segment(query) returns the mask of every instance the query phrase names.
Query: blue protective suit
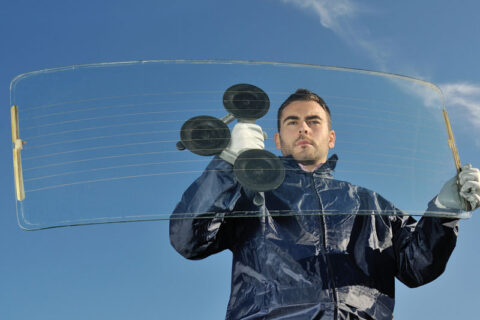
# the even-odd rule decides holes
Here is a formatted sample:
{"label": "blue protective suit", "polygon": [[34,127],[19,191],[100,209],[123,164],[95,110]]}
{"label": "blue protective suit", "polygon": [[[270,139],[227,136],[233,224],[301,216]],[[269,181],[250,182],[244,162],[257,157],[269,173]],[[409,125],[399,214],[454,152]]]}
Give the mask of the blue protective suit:
{"label": "blue protective suit", "polygon": [[[254,206],[251,192],[246,191],[236,182],[231,165],[215,157],[202,175],[187,189],[172,215],[170,223],[170,237],[173,247],[187,259],[201,259],[225,249],[231,250],[233,254],[231,293],[226,318],[234,320],[245,319],[392,319],[394,306],[394,277],[410,287],[416,287],[432,281],[443,272],[456,242],[459,221],[452,219],[424,217],[418,222],[411,217],[398,215],[400,211],[375,192],[332,178],[337,159],[335,155],[313,173],[302,171],[292,156],[281,158],[286,169],[286,178],[280,187],[265,194],[265,206]],[[442,211],[431,200],[428,210]],[[185,219],[185,215],[202,219]],[[381,212],[388,215],[368,214]]]}

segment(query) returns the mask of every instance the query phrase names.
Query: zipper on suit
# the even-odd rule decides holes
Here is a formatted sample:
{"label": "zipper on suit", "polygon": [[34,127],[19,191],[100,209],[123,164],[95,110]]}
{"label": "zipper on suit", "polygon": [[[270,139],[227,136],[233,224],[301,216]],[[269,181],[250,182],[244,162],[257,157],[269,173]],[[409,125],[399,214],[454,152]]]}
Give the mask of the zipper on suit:
{"label": "zipper on suit", "polygon": [[322,243],[323,248],[327,265],[327,272],[328,282],[330,287],[332,291],[335,307],[334,312],[334,319],[338,319],[338,301],[334,278],[332,277],[333,269],[329,257],[327,247],[326,226],[326,222],[325,217],[323,213],[323,204],[320,196],[317,190],[313,171],[310,173],[312,182],[312,186],[316,195],[321,211],[320,215],[321,219],[321,223]]}

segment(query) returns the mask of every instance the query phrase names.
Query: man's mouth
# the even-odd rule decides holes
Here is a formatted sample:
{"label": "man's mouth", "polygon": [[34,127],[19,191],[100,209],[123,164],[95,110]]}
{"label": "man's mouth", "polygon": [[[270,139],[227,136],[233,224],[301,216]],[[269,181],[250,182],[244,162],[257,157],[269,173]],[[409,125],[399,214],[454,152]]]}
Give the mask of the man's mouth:
{"label": "man's mouth", "polygon": [[296,144],[297,146],[312,145],[312,144],[309,140],[303,139],[301,139],[297,141]]}

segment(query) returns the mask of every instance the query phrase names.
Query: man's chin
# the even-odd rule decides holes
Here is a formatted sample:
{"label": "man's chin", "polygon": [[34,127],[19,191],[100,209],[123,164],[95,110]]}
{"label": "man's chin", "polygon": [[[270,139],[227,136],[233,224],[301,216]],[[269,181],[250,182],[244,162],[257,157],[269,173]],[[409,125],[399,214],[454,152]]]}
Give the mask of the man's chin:
{"label": "man's chin", "polygon": [[298,155],[293,155],[293,158],[298,162],[303,165],[314,165],[318,163],[319,159],[315,159],[311,157],[309,157]]}

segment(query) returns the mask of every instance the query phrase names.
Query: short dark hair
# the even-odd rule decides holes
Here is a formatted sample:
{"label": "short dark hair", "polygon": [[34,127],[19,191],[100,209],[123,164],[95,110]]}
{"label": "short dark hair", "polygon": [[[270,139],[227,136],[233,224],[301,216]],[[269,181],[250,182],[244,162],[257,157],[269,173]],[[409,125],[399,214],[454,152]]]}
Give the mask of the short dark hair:
{"label": "short dark hair", "polygon": [[281,105],[278,110],[277,117],[277,124],[278,132],[280,132],[281,121],[280,121],[283,110],[291,103],[295,101],[314,101],[318,103],[324,110],[327,114],[328,118],[328,125],[331,130],[331,116],[330,109],[322,98],[318,95],[306,89],[297,89],[295,93],[291,94]]}

